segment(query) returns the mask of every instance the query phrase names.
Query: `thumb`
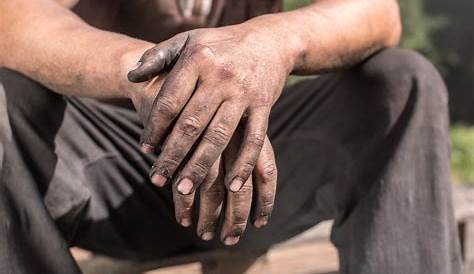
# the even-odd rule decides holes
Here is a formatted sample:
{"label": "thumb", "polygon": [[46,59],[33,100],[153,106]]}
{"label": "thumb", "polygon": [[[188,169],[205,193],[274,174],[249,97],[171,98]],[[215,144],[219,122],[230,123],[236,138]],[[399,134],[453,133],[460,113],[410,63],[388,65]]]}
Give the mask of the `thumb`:
{"label": "thumb", "polygon": [[184,35],[180,34],[168,40],[158,44],[144,53],[136,65],[128,72],[127,77],[129,81],[137,83],[147,81],[155,77],[165,69],[168,68],[178,59],[188,40],[189,36],[188,34]]}

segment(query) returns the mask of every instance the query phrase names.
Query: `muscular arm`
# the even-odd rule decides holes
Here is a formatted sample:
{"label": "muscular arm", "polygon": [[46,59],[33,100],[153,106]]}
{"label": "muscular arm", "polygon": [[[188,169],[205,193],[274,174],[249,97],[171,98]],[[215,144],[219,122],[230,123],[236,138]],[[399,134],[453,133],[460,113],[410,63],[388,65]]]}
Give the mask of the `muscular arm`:
{"label": "muscular arm", "polygon": [[123,97],[128,97],[128,93],[140,86],[129,83],[126,79],[127,68],[131,67],[136,60],[151,44],[125,36],[96,29],[88,25],[65,7],[69,1],[37,0],[0,0],[0,65],[9,68],[16,70],[42,83],[57,92],[68,95],[85,96],[102,98]]}
{"label": "muscular arm", "polygon": [[[0,65],[17,70],[63,94],[98,97],[123,97],[136,86],[125,81],[125,68],[132,65],[134,59],[147,48],[152,47],[149,43],[121,35],[98,30],[88,25],[71,12],[53,0],[2,0],[0,4]],[[321,0],[308,7],[290,12],[262,16],[244,23],[253,29],[255,33],[262,33],[282,42],[278,45],[290,64],[294,73],[303,74],[318,73],[347,66],[359,61],[380,48],[395,45],[398,41],[401,29],[396,0]]]}
{"label": "muscular arm", "polygon": [[246,22],[257,32],[267,35],[280,42],[281,52],[285,55],[291,65],[292,72],[296,74],[310,74],[319,73],[349,66],[362,60],[379,49],[396,45],[399,41],[401,34],[401,24],[397,0],[320,0],[309,6],[293,11],[277,14],[265,15]]}

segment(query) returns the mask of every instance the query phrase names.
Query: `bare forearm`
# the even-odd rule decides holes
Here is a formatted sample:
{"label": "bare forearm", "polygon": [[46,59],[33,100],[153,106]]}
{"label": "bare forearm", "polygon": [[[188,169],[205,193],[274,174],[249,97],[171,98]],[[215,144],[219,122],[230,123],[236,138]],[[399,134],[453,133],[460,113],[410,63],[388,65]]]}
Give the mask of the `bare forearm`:
{"label": "bare forearm", "polygon": [[127,97],[127,93],[135,87],[126,80],[126,68],[131,67],[141,53],[153,45],[148,43],[125,36],[96,29],[86,24],[74,14],[54,1],[50,0],[1,0],[0,5],[0,13],[5,16],[0,17],[0,65],[16,70],[38,81],[59,93],[70,95],[96,97],[102,98]]}
{"label": "bare forearm", "polygon": [[247,23],[256,25],[261,24],[266,26],[265,28],[271,32],[273,37],[278,40],[283,54],[288,55],[288,60],[291,64],[292,72],[296,74],[314,74],[350,66],[362,60],[379,49],[396,45],[400,39],[401,29],[398,6],[396,0],[320,0],[309,6],[298,10],[255,18]]}

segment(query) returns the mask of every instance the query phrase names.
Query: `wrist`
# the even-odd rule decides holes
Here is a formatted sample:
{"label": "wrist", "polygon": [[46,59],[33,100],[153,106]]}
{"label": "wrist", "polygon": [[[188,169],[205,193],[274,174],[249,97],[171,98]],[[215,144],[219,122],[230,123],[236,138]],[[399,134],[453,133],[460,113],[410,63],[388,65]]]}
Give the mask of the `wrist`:
{"label": "wrist", "polygon": [[133,100],[139,93],[143,91],[148,84],[147,82],[141,83],[133,83],[128,80],[127,76],[128,72],[134,68],[141,57],[145,51],[154,46],[154,44],[139,40],[132,44],[125,49],[121,51],[119,61],[120,62],[119,66],[118,77],[120,80],[120,90],[122,90],[125,97]]}
{"label": "wrist", "polygon": [[293,28],[290,23],[287,17],[287,13],[280,13],[274,14],[263,15],[252,19],[242,24],[249,26],[252,39],[256,37],[255,39],[263,39],[262,43],[265,43],[271,45],[270,52],[275,52],[275,56],[281,61],[288,73],[288,74],[292,72],[300,61],[299,61],[304,55],[304,40],[298,30],[298,28]]}

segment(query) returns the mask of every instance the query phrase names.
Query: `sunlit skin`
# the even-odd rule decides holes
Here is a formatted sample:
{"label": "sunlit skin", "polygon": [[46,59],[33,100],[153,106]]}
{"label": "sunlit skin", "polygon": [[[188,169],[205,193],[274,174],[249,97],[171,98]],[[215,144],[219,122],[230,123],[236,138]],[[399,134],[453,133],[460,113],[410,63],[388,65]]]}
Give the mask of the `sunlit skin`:
{"label": "sunlit skin", "polygon": [[[19,71],[61,94],[105,99],[118,98],[130,99],[143,123],[144,128],[140,142],[144,154],[161,151],[150,172],[150,180],[159,187],[172,184],[177,221],[184,226],[191,226],[195,192],[200,191],[200,206],[197,228],[198,236],[209,241],[219,233],[221,241],[229,245],[236,244],[244,231],[249,217],[256,227],[263,227],[268,223],[275,197],[277,174],[274,154],[266,133],[270,110],[282,91],[286,79],[289,74],[316,74],[348,67],[359,62],[380,49],[396,45],[400,39],[401,27],[397,2],[393,0],[323,0],[296,11],[265,15],[237,25],[217,28],[198,29],[179,34],[157,45],[146,41],[92,27],[69,10],[78,1],[28,0],[1,0],[0,5],[0,65]],[[219,217],[225,218],[221,230],[217,231]]]}

